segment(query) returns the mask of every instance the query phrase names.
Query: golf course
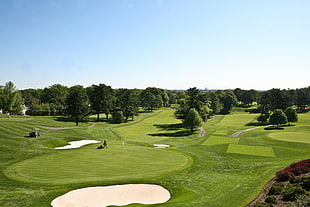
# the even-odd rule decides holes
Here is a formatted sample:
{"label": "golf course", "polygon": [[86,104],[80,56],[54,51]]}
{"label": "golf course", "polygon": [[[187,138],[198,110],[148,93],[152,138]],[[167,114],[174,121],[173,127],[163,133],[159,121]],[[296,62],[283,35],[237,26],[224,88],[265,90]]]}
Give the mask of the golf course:
{"label": "golf course", "polygon": [[[154,184],[162,186],[170,192],[171,197],[166,203],[150,204],[150,206],[193,207],[199,206],[218,207],[243,207],[256,198],[261,190],[268,181],[274,177],[276,172],[295,162],[309,158],[310,144],[310,113],[298,113],[298,121],[291,126],[283,126],[281,130],[265,130],[265,126],[258,126],[257,118],[259,114],[251,114],[237,108],[230,115],[217,115],[203,124],[204,133],[201,134],[199,130],[193,131],[182,127],[182,121],[175,118],[173,108],[162,108],[152,112],[142,112],[132,121],[120,124],[111,124],[103,119],[97,122],[95,115],[82,122],[76,128],[74,122],[63,117],[53,116],[20,116],[14,115],[10,118],[4,115],[0,116],[0,207],[50,207],[52,201],[56,198],[74,190],[91,187],[130,184]],[[93,142],[76,148],[56,149],[67,145],[73,141],[89,140]],[[40,131],[40,137],[30,138],[26,136],[36,128]],[[105,139],[107,143],[107,148],[96,149]],[[144,206],[144,204],[134,203],[128,206]],[[163,148],[157,148],[156,145],[167,146]]]}

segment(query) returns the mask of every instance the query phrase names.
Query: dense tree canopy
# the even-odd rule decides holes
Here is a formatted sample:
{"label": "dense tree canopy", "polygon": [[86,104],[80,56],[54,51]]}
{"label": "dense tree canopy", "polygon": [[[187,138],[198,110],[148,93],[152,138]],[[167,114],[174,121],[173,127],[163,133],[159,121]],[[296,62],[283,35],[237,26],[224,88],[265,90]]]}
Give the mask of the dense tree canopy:
{"label": "dense tree canopy", "polygon": [[290,126],[291,122],[297,122],[298,120],[298,116],[296,110],[292,107],[288,107],[285,111],[285,113],[287,117],[287,119],[289,123]]}
{"label": "dense tree canopy", "polygon": [[117,103],[116,108],[122,111],[124,117],[126,121],[127,121],[129,117],[131,117],[133,121],[135,115],[136,116],[138,115],[139,107],[139,91],[137,90],[123,89],[119,89],[117,95]]}
{"label": "dense tree canopy", "polygon": [[[138,115],[139,106],[149,111],[163,107],[171,106],[177,109],[175,113],[177,117],[181,119],[185,122],[191,109],[195,109],[204,122],[212,115],[220,113],[228,115],[234,106],[243,106],[247,107],[253,104],[258,105],[251,111],[263,113],[257,119],[264,123],[274,119],[269,116],[274,114],[275,109],[280,109],[284,111],[289,123],[297,121],[297,112],[301,112],[309,110],[307,107],[310,103],[310,87],[297,89],[289,89],[285,90],[277,89],[273,89],[265,91],[245,90],[238,88],[231,90],[216,90],[212,91],[204,90],[200,90],[195,87],[184,90],[166,90],[154,87],[149,87],[145,89],[114,89],[110,86],[103,84],[93,85],[85,89],[81,86],[69,87],[57,84],[41,89],[31,89],[17,90],[12,82],[8,82],[4,86],[0,86],[0,108],[3,113],[17,114],[21,113],[24,104],[27,108],[27,114],[32,115],[69,115],[75,117],[78,123],[85,115],[92,113],[97,115],[97,121],[101,113],[105,113],[107,120],[112,113],[118,118],[121,117],[125,121]],[[77,117],[74,110],[77,110]],[[293,106],[295,108],[287,108]]]}
{"label": "dense tree canopy", "polygon": [[113,111],[115,99],[115,95],[113,90],[111,87],[104,84],[101,84],[97,85],[91,85],[93,86],[87,88],[87,91],[89,98],[92,110],[94,110],[97,115],[97,121],[99,121],[100,115],[100,113],[105,113],[106,115],[106,119],[108,119],[109,114]]}
{"label": "dense tree canopy", "polygon": [[67,109],[67,113],[74,118],[77,127],[80,121],[90,113],[90,106],[88,97],[86,91],[86,89],[79,85],[78,85],[71,87],[69,90],[68,95],[66,99]]}
{"label": "dense tree canopy", "polygon": [[185,120],[185,126],[187,126],[192,131],[196,128],[201,127],[203,123],[203,121],[199,114],[195,108],[191,108],[189,111]]}
{"label": "dense tree canopy", "polygon": [[279,128],[279,124],[286,124],[288,122],[287,117],[283,111],[282,109],[275,109],[271,115],[269,120],[271,124],[276,125],[277,125],[277,128]]}
{"label": "dense tree canopy", "polygon": [[14,113],[20,113],[22,110],[22,106],[24,103],[21,92],[17,90],[14,84],[10,81],[11,82],[7,82],[1,91],[1,96],[2,96],[0,100],[1,100],[2,104],[0,104],[2,107],[3,111],[9,113],[10,115]]}

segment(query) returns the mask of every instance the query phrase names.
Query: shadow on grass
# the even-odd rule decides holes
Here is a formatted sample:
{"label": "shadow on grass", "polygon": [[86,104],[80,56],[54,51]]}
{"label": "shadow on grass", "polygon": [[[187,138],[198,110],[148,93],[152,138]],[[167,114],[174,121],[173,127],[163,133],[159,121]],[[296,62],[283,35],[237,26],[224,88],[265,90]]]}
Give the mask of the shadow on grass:
{"label": "shadow on grass", "polygon": [[269,126],[267,127],[265,127],[264,130],[284,130],[284,128],[283,127]]}
{"label": "shadow on grass", "polygon": [[180,130],[176,132],[169,132],[161,133],[149,134],[150,136],[169,137],[181,137],[188,136],[192,135],[196,133],[196,131],[192,131],[188,130],[189,129],[184,130],[184,124],[183,123],[179,123],[175,124],[155,124],[153,125],[160,129],[166,131],[173,131]]}
{"label": "shadow on grass", "polygon": [[163,125],[159,124],[155,124],[153,125],[160,129],[165,130],[179,130],[183,128],[184,128],[184,124],[183,123],[180,123],[176,124],[161,124]]}
{"label": "shadow on grass", "polygon": [[247,123],[246,126],[266,126],[267,124],[268,123],[260,122],[249,122],[251,123]]}
{"label": "shadow on grass", "polygon": [[[54,117],[55,122],[56,121],[63,122],[70,122],[75,123],[75,119],[71,117],[61,116],[57,116],[59,117]],[[98,118],[86,118],[84,119],[79,121],[79,123],[97,122],[108,122],[110,120],[104,119],[106,118],[99,119],[99,121],[96,119]]]}
{"label": "shadow on grass", "polygon": [[180,131],[172,133],[163,133],[149,134],[147,134],[151,136],[166,137],[182,137],[192,135],[196,133],[195,131],[183,130],[184,131]]}

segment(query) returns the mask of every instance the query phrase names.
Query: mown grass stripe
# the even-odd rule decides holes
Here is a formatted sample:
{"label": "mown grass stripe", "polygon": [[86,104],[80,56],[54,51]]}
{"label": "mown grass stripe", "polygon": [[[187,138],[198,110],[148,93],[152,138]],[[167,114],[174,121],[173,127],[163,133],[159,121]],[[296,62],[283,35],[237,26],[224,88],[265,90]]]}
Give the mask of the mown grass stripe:
{"label": "mown grass stripe", "polygon": [[267,157],[276,157],[272,147],[260,146],[243,145],[235,144],[229,144],[227,151],[227,153],[241,154],[246,155],[262,156]]}

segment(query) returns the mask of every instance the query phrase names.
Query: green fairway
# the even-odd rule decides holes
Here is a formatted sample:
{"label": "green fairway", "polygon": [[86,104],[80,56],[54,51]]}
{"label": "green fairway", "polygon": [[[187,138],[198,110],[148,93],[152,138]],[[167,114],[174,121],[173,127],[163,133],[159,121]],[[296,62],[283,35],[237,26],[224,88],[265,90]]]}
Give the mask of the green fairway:
{"label": "green fairway", "polygon": [[291,142],[305,143],[310,144],[310,133],[296,132],[279,132],[275,133],[271,133],[269,136],[273,139],[284,141]]}
{"label": "green fairway", "polygon": [[275,157],[275,155],[273,150],[271,147],[255,146],[243,145],[231,144],[228,146],[227,153],[232,153],[248,155],[261,156],[271,157]]}
{"label": "green fairway", "polygon": [[237,144],[239,142],[239,138],[226,137],[212,136],[208,138],[204,143],[204,145],[210,145],[227,144],[233,144],[233,143]]}
{"label": "green fairway", "polygon": [[[80,188],[107,185],[113,185],[129,183],[151,183],[161,185],[169,190],[171,194],[169,202],[155,205],[166,207],[188,207],[199,206],[234,207],[244,206],[257,196],[264,184],[274,176],[277,171],[294,162],[309,158],[310,145],[307,138],[310,133],[310,113],[300,114],[298,123],[294,126],[286,127],[281,131],[258,129],[245,132],[236,137],[230,137],[233,133],[254,127],[248,124],[255,122],[256,114],[250,114],[239,111],[229,115],[218,115],[213,119],[204,123],[205,135],[199,138],[199,131],[192,132],[182,127],[182,122],[174,118],[174,109],[164,109],[149,113],[143,113],[133,121],[118,125],[105,122],[99,122],[94,125],[95,117],[84,122],[77,128],[60,129],[44,128],[39,126],[54,127],[74,127],[74,123],[67,119],[60,117],[28,117],[14,116],[10,119],[0,116],[0,181],[0,206],[7,207],[50,207],[50,202],[55,198],[69,191]],[[53,147],[65,146],[68,142],[80,140],[108,140],[109,149],[95,149],[100,144],[91,144],[77,149],[63,150],[57,150]],[[40,128],[41,136],[37,138],[24,138],[35,128]],[[170,148],[160,149],[154,148],[152,144],[169,144]],[[142,204],[131,204],[130,206],[137,207]],[[285,136],[285,141],[281,140]]]}

